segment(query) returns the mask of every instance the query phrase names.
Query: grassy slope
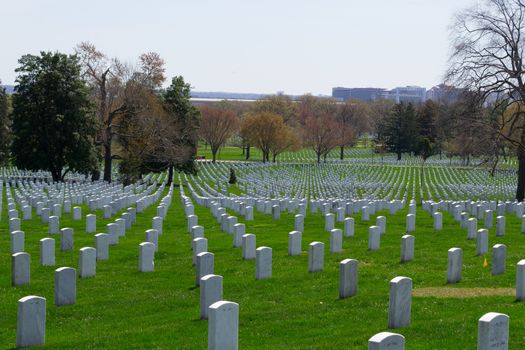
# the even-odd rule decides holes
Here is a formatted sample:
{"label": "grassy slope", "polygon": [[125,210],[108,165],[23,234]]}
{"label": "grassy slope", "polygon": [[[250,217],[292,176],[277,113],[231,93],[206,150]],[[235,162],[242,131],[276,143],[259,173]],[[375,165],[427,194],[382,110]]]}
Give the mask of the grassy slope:
{"label": "grassy slope", "polygon": [[[507,273],[493,278],[489,269],[481,268],[483,257],[475,257],[475,241],[466,241],[466,230],[461,230],[448,213],[444,215],[444,231],[433,232],[431,218],[418,207],[415,262],[399,264],[401,238],[404,228],[406,210],[394,216],[387,215],[387,235],[382,237],[380,252],[367,252],[368,227],[374,220],[364,224],[356,216],[356,237],[344,239],[344,253],[329,254],[329,235],[323,231],[324,222],[319,214],[306,216],[303,238],[303,254],[299,257],[287,257],[287,233],[293,229],[293,215],[283,214],[279,221],[272,221],[270,216],[255,213],[255,221],[247,223],[247,232],[257,234],[257,245],[273,247],[273,279],[255,281],[255,261],[242,261],[240,250],[232,248],[232,237],[222,233],[207,209],[196,206],[196,213],[209,241],[209,250],[215,254],[215,272],[224,276],[224,298],[240,303],[240,349],[361,349],[366,348],[367,339],[377,332],[387,330],[389,280],[398,275],[412,277],[415,288],[445,286],[447,251],[452,246],[464,248],[463,280],[455,288],[470,287],[515,287],[515,264],[524,257],[525,237],[519,233],[520,222],[513,216],[508,216],[507,236],[495,238],[494,228],[490,230],[489,246],[499,243],[508,244]],[[12,348],[15,344],[17,299],[32,294],[47,297],[47,320],[46,347],[54,349],[85,348],[95,349],[112,348],[204,349],[207,343],[207,322],[199,320],[199,290],[194,287],[194,270],[191,265],[190,237],[187,233],[179,195],[174,198],[160,238],[160,250],[156,257],[154,273],[144,274],[137,272],[138,248],[155,212],[154,205],[138,217],[138,222],[110,253],[110,260],[97,264],[97,278],[77,280],[77,305],[58,308],[53,305],[53,267],[39,267],[38,240],[47,236],[47,226],[35,219],[21,224],[26,236],[26,249],[32,256],[31,286],[10,287],[10,260],[5,205],[0,227],[0,348]],[[407,338],[407,349],[462,349],[476,347],[477,321],[485,312],[494,311],[510,315],[510,349],[525,348],[525,310],[522,303],[515,303],[513,297],[486,297],[463,299],[443,299],[431,297],[413,297],[411,326],[397,331]],[[359,294],[347,300],[338,300],[338,262],[346,257],[359,259]],[[84,246],[93,246],[93,236],[84,232],[84,221],[74,222],[68,213],[61,219],[61,227],[73,227],[75,231],[75,251],[58,253],[59,239],[57,235],[57,266],[78,266],[78,249]],[[312,274],[307,272],[307,245],[316,240],[325,242],[325,272]],[[97,225],[100,232],[108,221],[99,219]]]}

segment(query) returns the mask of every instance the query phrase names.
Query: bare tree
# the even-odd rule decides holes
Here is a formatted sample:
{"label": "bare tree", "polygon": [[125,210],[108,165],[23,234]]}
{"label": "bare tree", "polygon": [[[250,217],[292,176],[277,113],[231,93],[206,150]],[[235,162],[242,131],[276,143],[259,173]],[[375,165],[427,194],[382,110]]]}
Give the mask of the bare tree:
{"label": "bare tree", "polygon": [[201,109],[202,119],[201,120],[200,135],[210,146],[212,152],[213,162],[214,164],[216,161],[216,155],[220,147],[222,147],[226,142],[237,130],[239,122],[237,117],[233,112],[224,109],[204,106]]}
{"label": "bare tree", "polygon": [[304,143],[312,148],[316,154],[317,158],[317,162],[319,164],[322,156],[326,159],[327,154],[338,145],[337,132],[338,125],[333,116],[325,114],[318,114],[320,115],[311,116],[306,119],[303,130],[304,134],[303,137]]}
{"label": "bare tree", "polygon": [[[132,112],[130,108],[130,100],[134,99],[132,94],[141,90],[137,84],[145,86],[152,90],[159,88],[161,83],[165,80],[164,73],[164,62],[157,53],[147,53],[140,56],[138,69],[129,64],[125,64],[114,58],[110,59],[89,42],[82,42],[74,48],[81,61],[83,77],[91,87],[93,100],[96,106],[100,127],[97,137],[97,144],[104,160],[104,180],[111,183],[112,169],[112,162],[116,157],[113,153],[113,140],[118,128],[116,120]],[[100,177],[100,171],[96,171],[92,177],[94,181]],[[133,104],[133,108],[137,108],[137,104]]]}
{"label": "bare tree", "polygon": [[[525,47],[523,35],[525,23],[525,2],[521,0],[486,0],[482,6],[465,10],[458,15],[454,27],[453,53],[450,59],[450,67],[447,73],[448,80],[461,87],[476,90],[486,103],[492,99],[497,99],[499,105],[505,104],[506,108],[510,108],[515,104],[522,105],[525,100],[525,88],[523,54]],[[500,125],[498,131],[501,136],[516,144],[519,162],[516,199],[521,202],[525,196],[525,114],[521,108],[516,108],[516,118],[510,118],[512,122],[511,128],[519,131],[520,136],[516,139],[507,136],[503,130],[508,130],[509,126]]]}

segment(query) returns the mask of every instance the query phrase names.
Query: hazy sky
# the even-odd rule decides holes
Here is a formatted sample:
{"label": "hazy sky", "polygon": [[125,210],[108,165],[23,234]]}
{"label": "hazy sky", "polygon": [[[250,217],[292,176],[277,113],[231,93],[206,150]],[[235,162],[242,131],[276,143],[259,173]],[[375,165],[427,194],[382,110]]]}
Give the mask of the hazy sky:
{"label": "hazy sky", "polygon": [[16,76],[14,70],[21,55],[47,50],[71,53],[76,44],[82,41],[90,41],[109,56],[133,63],[142,52],[156,51],[166,60],[167,76],[182,75],[197,91],[216,91],[273,93],[280,91],[292,94],[330,94],[332,86],[392,88],[396,86],[417,85],[429,88],[441,82],[450,50],[449,27],[456,11],[474,5],[479,0],[184,0],[89,0],[85,1],[65,0],[0,0],[0,27],[2,31],[0,50],[0,78],[4,84],[12,84]]}

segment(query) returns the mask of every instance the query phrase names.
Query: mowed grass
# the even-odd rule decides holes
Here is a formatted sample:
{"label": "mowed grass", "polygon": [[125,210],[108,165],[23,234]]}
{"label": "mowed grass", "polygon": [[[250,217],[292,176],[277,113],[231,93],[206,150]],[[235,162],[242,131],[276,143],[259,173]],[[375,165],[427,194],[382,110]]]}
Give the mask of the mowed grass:
{"label": "mowed grass", "polygon": [[[255,261],[242,261],[240,248],[232,248],[233,236],[223,233],[208,209],[195,205],[195,213],[204,227],[210,250],[215,254],[215,273],[224,276],[224,299],[240,304],[239,349],[366,349],[368,339],[376,333],[387,330],[389,291],[389,281],[398,275],[413,278],[413,289],[426,288],[467,288],[463,297],[412,296],[412,325],[394,331],[406,336],[406,349],[475,349],[478,319],[490,310],[510,315],[510,349],[525,349],[525,303],[516,302],[507,290],[515,287],[516,262],[525,257],[525,235],[520,234],[520,221],[513,215],[507,215],[507,234],[503,237],[495,237],[495,228],[490,229],[489,248],[498,243],[507,244],[507,270],[504,275],[492,276],[490,268],[482,268],[484,257],[475,256],[475,241],[468,241],[466,230],[462,230],[449,213],[444,214],[444,230],[437,232],[433,230],[431,217],[418,206],[415,237],[415,261],[400,265],[401,236],[405,233],[405,209],[392,216],[383,210],[372,216],[370,222],[362,222],[359,215],[355,215],[356,237],[344,238],[343,253],[329,254],[329,233],[324,232],[324,220],[319,213],[306,215],[302,245],[303,253],[298,257],[287,257],[288,232],[293,230],[294,216],[283,212],[280,221],[256,212],[254,221],[246,222],[240,216],[238,221],[246,223],[246,232],[256,234],[257,246],[270,246],[273,250],[273,278],[266,280],[255,280]],[[195,272],[191,258],[191,237],[186,231],[186,222],[177,187],[164,226],[164,233],[159,239],[159,250],[155,258],[155,273],[138,273],[138,245],[142,242],[156,210],[155,204],[138,216],[136,224],[117,245],[110,248],[110,260],[97,263],[97,277],[77,280],[77,304],[70,306],[54,307],[54,269],[63,266],[78,267],[78,250],[85,246],[94,246],[93,234],[85,234],[85,220],[73,222],[71,214],[64,214],[59,226],[75,228],[75,248],[73,252],[59,252],[59,235],[53,236],[56,240],[56,267],[39,267],[39,240],[47,235],[47,224],[42,224],[34,212],[32,221],[22,221],[22,229],[26,234],[26,251],[31,254],[31,285],[12,288],[10,279],[11,265],[5,196],[0,231],[0,349],[15,347],[17,300],[28,295],[38,295],[47,298],[46,349],[205,349],[207,345],[207,321],[199,319],[199,289],[195,287]],[[339,262],[347,257],[359,260],[359,288],[357,296],[342,300],[338,299],[339,277]],[[446,286],[447,250],[452,247],[463,248],[463,280],[454,286]],[[319,273],[308,273],[308,244],[313,241],[325,242],[325,270]],[[376,215],[387,215],[387,234],[381,237],[381,249],[375,252],[368,251],[368,227],[374,224]],[[500,296],[481,296],[471,292],[473,288],[507,289]],[[97,211],[97,232],[104,232],[108,220],[102,220],[102,211]],[[343,229],[342,223],[336,223],[336,227]],[[88,212],[84,205],[83,218]],[[490,251],[486,258],[491,263]]]}

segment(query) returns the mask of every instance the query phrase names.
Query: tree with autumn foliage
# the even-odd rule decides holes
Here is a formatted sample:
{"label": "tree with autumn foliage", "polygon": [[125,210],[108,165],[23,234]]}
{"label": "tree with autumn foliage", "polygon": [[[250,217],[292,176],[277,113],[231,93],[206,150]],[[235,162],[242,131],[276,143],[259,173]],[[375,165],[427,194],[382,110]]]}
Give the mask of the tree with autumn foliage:
{"label": "tree with autumn foliage", "polygon": [[[119,156],[113,154],[113,142],[118,130],[119,120],[133,112],[137,105],[130,106],[130,102],[135,98],[129,94],[139,91],[136,84],[143,84],[145,89],[153,90],[158,89],[164,80],[164,62],[160,56],[153,52],[143,54],[139,57],[138,68],[122,62],[116,58],[109,58],[92,44],[88,42],[81,42],[75,49],[82,67],[81,73],[83,78],[91,88],[91,97],[96,108],[96,112],[100,127],[98,131],[96,141],[100,156],[104,161],[104,169],[103,180],[110,182],[112,178],[112,161]],[[97,180],[100,176],[100,169],[98,168],[93,172],[92,179]],[[129,84],[130,80],[134,83]]]}
{"label": "tree with autumn foliage", "polygon": [[294,147],[299,142],[291,135],[292,131],[285,124],[281,115],[269,112],[258,112],[248,114],[243,120],[241,128],[242,132],[250,143],[261,150],[263,157],[263,162],[269,161],[270,154],[274,155],[273,160],[279,154]]}
{"label": "tree with autumn foliage", "polygon": [[202,117],[199,133],[200,137],[206,141],[210,146],[214,164],[216,161],[216,156],[218,151],[237,130],[239,125],[239,121],[236,115],[232,111],[221,108],[205,106],[200,109]]}

